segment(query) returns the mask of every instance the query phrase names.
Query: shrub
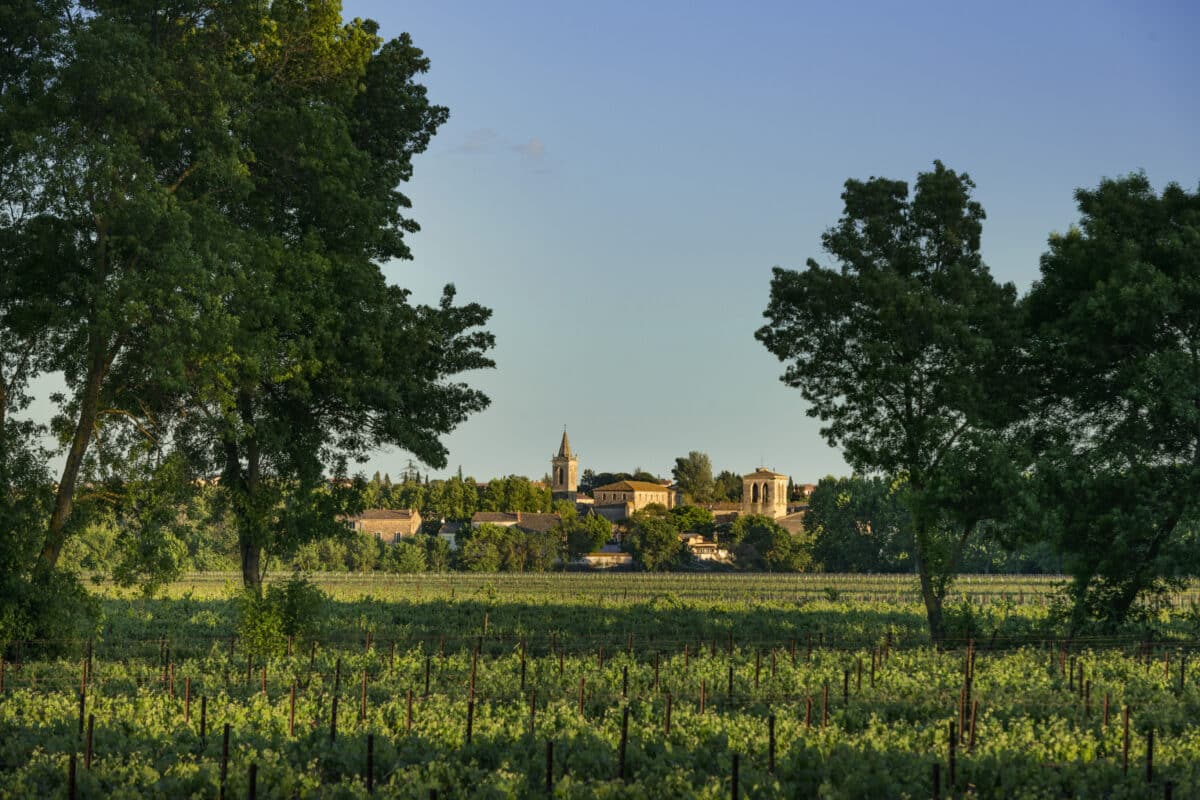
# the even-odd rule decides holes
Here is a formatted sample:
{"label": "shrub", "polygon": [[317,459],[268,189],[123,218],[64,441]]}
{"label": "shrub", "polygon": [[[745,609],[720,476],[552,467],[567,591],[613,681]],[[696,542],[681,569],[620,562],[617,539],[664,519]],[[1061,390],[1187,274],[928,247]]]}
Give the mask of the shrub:
{"label": "shrub", "polygon": [[287,581],[269,585],[264,596],[260,597],[251,590],[242,590],[233,598],[237,615],[237,631],[245,650],[256,655],[279,655],[285,653],[288,636],[301,641],[314,639],[319,635],[328,600],[327,595],[298,571]]}

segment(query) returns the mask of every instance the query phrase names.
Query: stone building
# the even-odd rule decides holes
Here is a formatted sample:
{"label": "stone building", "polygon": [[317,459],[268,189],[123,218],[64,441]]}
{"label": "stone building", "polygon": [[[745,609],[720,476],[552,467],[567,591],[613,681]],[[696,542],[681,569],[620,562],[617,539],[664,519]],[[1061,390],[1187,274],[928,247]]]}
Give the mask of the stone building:
{"label": "stone building", "polygon": [[572,453],[565,427],[558,454],[551,459],[551,483],[552,499],[573,502],[577,501],[578,471],[578,458]]}
{"label": "stone building", "polygon": [[593,492],[595,513],[612,521],[620,521],[626,519],[635,512],[651,504],[659,504],[672,509],[677,503],[678,493],[669,486],[647,481],[625,480],[595,488]]}
{"label": "stone building", "polygon": [[753,473],[743,476],[742,513],[747,514],[758,514],[778,519],[788,515],[788,476],[775,472],[764,467],[760,467]]}
{"label": "stone building", "polygon": [[546,532],[554,528],[560,521],[560,516],[555,513],[525,512],[497,512],[481,511],[474,514],[470,524],[472,528],[477,528],[483,524],[492,524],[504,527],[514,527],[527,533],[539,533]]}
{"label": "stone building", "polygon": [[344,518],[352,530],[374,536],[384,542],[394,543],[402,538],[415,535],[420,531],[422,520],[420,513],[414,509],[369,509],[354,517]]}

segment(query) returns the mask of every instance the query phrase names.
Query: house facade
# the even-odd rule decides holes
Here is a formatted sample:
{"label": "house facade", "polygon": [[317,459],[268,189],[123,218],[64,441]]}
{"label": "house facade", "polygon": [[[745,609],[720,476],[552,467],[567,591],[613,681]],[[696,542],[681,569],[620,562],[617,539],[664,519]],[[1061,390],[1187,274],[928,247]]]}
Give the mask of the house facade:
{"label": "house facade", "polygon": [[373,536],[386,543],[394,543],[403,538],[413,536],[420,532],[422,517],[417,509],[369,509],[356,516],[344,518],[353,531]]}

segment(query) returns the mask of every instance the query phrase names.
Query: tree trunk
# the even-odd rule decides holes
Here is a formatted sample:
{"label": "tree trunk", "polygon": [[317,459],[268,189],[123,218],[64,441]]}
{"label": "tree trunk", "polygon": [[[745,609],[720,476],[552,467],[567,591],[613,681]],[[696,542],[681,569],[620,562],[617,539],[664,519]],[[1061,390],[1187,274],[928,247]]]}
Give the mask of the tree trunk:
{"label": "tree trunk", "polygon": [[930,573],[923,558],[920,560],[919,574],[922,598],[926,609],[932,644],[939,649],[944,641],[944,625],[942,604],[943,598],[936,590]]}
{"label": "tree trunk", "polygon": [[[225,439],[225,453],[226,463],[224,477],[228,490],[233,496],[232,505],[238,528],[239,547],[244,588],[251,590],[261,597],[263,580],[262,563],[265,537],[258,494],[260,487],[260,453],[256,437],[249,433],[240,444],[233,438]],[[253,402],[247,391],[241,391],[237,398],[238,412],[247,431],[252,431],[254,421]],[[246,456],[244,469],[241,460],[243,448]]]}
{"label": "tree trunk", "polygon": [[245,588],[254,591],[260,598],[262,594],[262,573],[261,569],[262,547],[247,540],[244,536],[239,536],[243,583]]}
{"label": "tree trunk", "polygon": [[74,491],[88,446],[95,429],[102,383],[108,362],[104,345],[96,339],[97,333],[92,333],[89,349],[91,354],[76,426],[57,490],[54,509],[51,516],[45,542],[40,555],[40,566],[51,570],[56,564],[65,541],[65,527],[72,511]]}

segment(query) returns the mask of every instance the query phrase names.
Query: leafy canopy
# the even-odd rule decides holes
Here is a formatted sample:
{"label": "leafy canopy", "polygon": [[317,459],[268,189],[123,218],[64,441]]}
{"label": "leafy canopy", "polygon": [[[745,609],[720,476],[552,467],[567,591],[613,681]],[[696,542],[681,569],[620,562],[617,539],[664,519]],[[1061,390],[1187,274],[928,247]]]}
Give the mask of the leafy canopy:
{"label": "leafy canopy", "polygon": [[[984,210],[971,196],[972,181],[935,161],[933,170],[919,174],[911,197],[908,183],[880,178],[846,181],[843,214],[837,225],[826,231],[821,240],[836,266],[827,268],[810,259],[804,272],[774,268],[765,325],[755,333],[760,342],[787,365],[781,380],[799,390],[809,405],[805,412],[822,420],[822,434],[859,474],[905,478],[905,500],[913,515],[914,549],[932,635],[937,641],[943,633],[941,603],[966,542],[977,523],[973,508],[943,486],[976,460],[994,463],[1005,444],[993,434],[1012,407],[1005,388],[1017,331],[1014,286],[996,284],[979,254]],[[985,496],[993,488],[983,479],[972,499]]]}

